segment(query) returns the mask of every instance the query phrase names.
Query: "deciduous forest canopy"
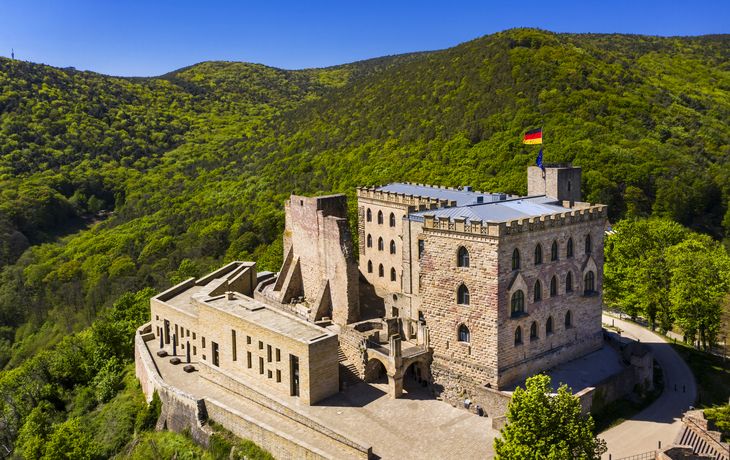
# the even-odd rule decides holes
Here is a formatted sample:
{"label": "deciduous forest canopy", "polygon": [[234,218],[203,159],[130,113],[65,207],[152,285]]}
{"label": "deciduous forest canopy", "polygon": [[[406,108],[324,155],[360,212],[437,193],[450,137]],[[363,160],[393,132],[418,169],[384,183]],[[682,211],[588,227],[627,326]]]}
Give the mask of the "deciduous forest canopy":
{"label": "deciduous forest canopy", "polygon": [[291,192],[306,194],[349,193],[354,224],[354,187],[404,181],[452,186],[472,185],[478,190],[526,194],[526,167],[534,162],[538,150],[521,144],[521,133],[544,122],[545,162],[569,161],[583,168],[583,201],[608,204],[610,220],[655,216],[669,219],[720,241],[730,232],[730,125],[730,35],[667,38],[632,35],[558,34],[532,29],[516,29],[479,38],[445,50],[378,58],[329,68],[289,71],[248,63],[204,62],[155,78],[119,78],[0,58],[0,365],[15,368],[38,351],[89,325],[123,293],[166,288],[174,281],[235,259],[258,260],[261,269],[276,270],[280,267],[284,201]]}

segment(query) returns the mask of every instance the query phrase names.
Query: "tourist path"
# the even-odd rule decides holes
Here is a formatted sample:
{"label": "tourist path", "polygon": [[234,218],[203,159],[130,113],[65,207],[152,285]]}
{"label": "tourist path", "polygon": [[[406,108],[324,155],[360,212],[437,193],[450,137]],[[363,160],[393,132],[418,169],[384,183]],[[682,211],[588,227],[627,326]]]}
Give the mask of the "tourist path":
{"label": "tourist path", "polygon": [[662,448],[670,445],[674,440],[681,426],[681,417],[694,403],[696,395],[696,387],[692,373],[684,361],[662,337],[638,325],[609,316],[603,315],[603,323],[614,324],[624,331],[620,335],[652,345],[654,357],[663,369],[665,388],[663,394],[649,407],[631,419],[599,435],[607,442],[608,452],[601,458],[615,460],[657,449],[660,441]]}

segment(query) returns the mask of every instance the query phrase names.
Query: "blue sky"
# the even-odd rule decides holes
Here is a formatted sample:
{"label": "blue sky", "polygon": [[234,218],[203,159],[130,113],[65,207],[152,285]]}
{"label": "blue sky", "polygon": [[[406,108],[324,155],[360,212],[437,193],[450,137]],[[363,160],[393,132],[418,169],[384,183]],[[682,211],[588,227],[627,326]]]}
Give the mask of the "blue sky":
{"label": "blue sky", "polygon": [[447,48],[472,39],[514,27],[534,27],[559,32],[630,33],[669,36],[698,35],[729,32],[730,1],[706,0],[690,1],[558,1],[554,2],[428,1],[385,2],[321,1],[179,1],[0,0],[0,56],[9,57],[13,48],[17,59],[120,76],[155,76],[202,61],[219,60],[253,62],[288,69],[329,66],[387,55]]}

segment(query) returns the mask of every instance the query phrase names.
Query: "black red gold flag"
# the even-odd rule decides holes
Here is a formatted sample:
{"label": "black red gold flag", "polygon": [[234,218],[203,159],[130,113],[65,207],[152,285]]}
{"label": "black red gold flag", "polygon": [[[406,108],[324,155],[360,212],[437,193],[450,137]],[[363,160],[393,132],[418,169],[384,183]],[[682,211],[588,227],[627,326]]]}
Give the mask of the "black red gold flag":
{"label": "black red gold flag", "polygon": [[542,127],[536,129],[525,132],[523,144],[542,144]]}

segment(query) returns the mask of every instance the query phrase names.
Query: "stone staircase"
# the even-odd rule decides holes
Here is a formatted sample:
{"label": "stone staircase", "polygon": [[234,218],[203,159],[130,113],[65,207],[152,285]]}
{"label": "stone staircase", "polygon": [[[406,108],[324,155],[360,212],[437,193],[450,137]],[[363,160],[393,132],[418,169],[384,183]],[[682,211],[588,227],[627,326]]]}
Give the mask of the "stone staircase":
{"label": "stone staircase", "polygon": [[355,365],[348,360],[341,347],[338,347],[339,374],[340,386],[343,387],[343,382],[348,388],[358,383],[362,382],[362,380],[359,376],[359,373]]}

